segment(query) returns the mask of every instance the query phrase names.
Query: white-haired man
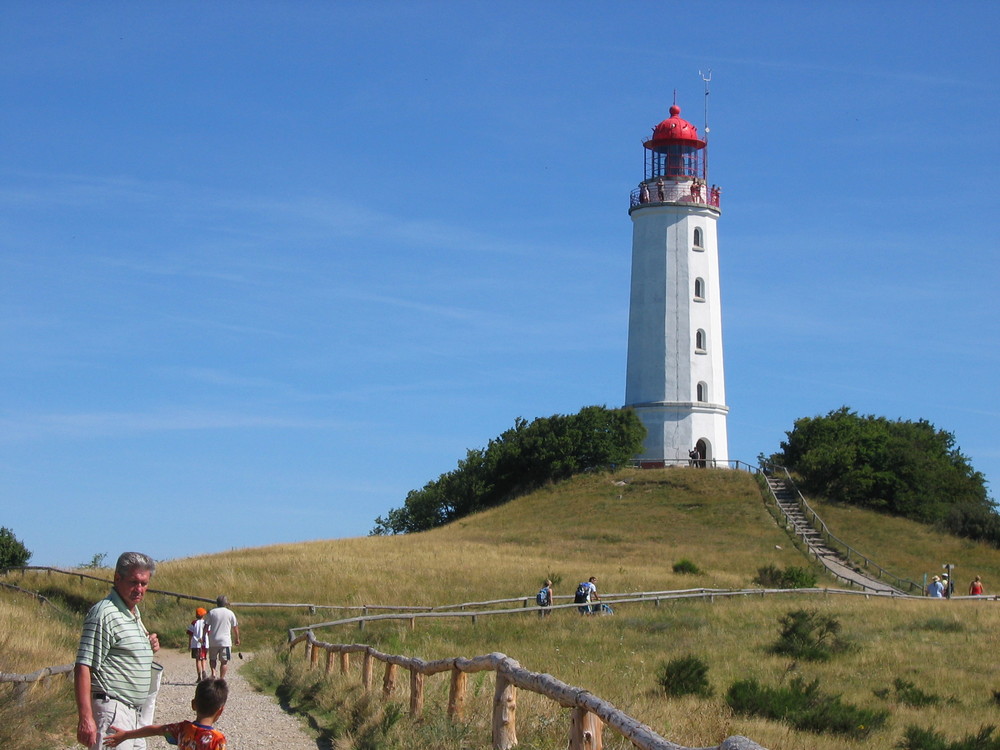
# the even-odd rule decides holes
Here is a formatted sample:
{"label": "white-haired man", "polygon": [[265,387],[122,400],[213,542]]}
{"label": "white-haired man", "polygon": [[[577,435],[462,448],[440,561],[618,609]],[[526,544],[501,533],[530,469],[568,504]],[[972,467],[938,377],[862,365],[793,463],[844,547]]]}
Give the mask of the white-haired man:
{"label": "white-haired man", "polygon": [[[157,634],[148,632],[142,622],[137,605],[143,600],[156,564],[149,556],[136,552],[125,552],[118,559],[114,575],[113,588],[107,597],[94,605],[86,616],[76,658],[74,674],[75,695],[78,713],[77,740],[92,750],[101,750],[104,738],[113,722],[118,729],[127,730],[141,727],[141,709],[150,692],[150,677],[154,653],[159,649]],[[128,750],[140,750],[145,747],[145,740],[139,740],[121,744]]]}

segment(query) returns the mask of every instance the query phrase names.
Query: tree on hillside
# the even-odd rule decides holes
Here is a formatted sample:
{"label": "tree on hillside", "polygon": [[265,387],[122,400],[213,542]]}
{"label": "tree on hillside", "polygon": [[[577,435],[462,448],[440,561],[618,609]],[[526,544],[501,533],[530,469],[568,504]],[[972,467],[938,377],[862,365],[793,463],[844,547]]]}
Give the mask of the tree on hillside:
{"label": "tree on hillside", "polygon": [[796,473],[804,490],[834,501],[860,506],[928,523],[940,523],[955,533],[1000,544],[1000,520],[987,493],[985,478],[956,447],[954,435],[936,428],[926,420],[913,421],[893,420],[870,415],[860,416],[845,406],[824,416],[798,419],[773,459]]}
{"label": "tree on hillside", "polygon": [[542,486],[586,471],[601,470],[625,463],[640,451],[646,430],[632,410],[590,406],[573,415],[558,415],[527,421],[518,417],[513,427],[490,441],[486,449],[470,449],[455,469],[426,484],[423,488],[409,492],[402,507],[391,509],[385,518],[378,517],[372,535],[408,533],[432,528],[483,509],[502,504]]}
{"label": "tree on hillside", "polygon": [[12,530],[5,527],[0,527],[0,569],[15,567],[26,565],[32,554],[19,539],[17,539]]}

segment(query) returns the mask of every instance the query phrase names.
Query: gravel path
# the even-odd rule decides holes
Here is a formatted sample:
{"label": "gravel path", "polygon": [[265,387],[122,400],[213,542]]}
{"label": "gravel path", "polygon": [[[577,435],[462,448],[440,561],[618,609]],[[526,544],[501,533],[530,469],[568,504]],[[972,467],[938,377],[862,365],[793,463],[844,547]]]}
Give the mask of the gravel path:
{"label": "gravel path", "polygon": [[[285,712],[273,697],[257,692],[238,672],[246,662],[238,659],[235,653],[227,674],[229,695],[226,707],[216,727],[225,733],[229,750],[326,750],[328,744],[318,741],[305,722]],[[189,652],[181,653],[164,649],[156,654],[156,660],[164,666],[164,674],[157,700],[154,723],[169,723],[194,718],[191,705],[195,687],[195,668]],[[162,738],[153,738],[147,741],[148,750],[177,750]]]}

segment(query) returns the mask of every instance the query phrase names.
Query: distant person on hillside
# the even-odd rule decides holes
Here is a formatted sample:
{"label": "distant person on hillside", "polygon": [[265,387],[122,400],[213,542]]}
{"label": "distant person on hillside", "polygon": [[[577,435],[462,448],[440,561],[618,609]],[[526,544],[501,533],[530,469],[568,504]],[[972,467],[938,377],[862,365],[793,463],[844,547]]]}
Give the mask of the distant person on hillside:
{"label": "distant person on hillside", "polygon": [[981,580],[981,578],[978,574],[971,583],[969,591],[969,595],[974,596],[982,595],[984,593],[984,589]]}
{"label": "distant person on hillside", "polygon": [[588,614],[597,611],[596,606],[589,604],[600,599],[597,592],[597,577],[591,576],[588,581],[582,582],[579,584],[574,597],[574,603],[585,606],[579,606],[578,611],[582,614]]}
{"label": "distant person on hillside", "polygon": [[942,582],[944,597],[950,599],[954,592],[954,585],[951,581],[949,576],[947,573],[942,575]]}
{"label": "distant person on hillside", "polygon": [[229,599],[224,595],[220,595],[217,599],[217,606],[207,613],[205,620],[206,624],[209,629],[209,646],[208,655],[212,678],[216,676],[216,667],[219,663],[219,677],[225,678],[228,668],[228,663],[231,659],[233,645],[239,646],[241,641],[237,618],[229,608]]}
{"label": "distant person on hillside", "polygon": [[697,467],[699,464],[700,455],[696,446],[689,451],[689,467]]}
{"label": "distant person on hillside", "polygon": [[551,580],[546,579],[542,587],[536,596],[536,604],[540,607],[539,616],[542,617],[551,614],[550,608],[552,604],[552,584]]}
{"label": "distant person on hillside", "polygon": [[928,596],[932,598],[944,598],[944,587],[939,577],[936,575],[932,577],[930,585],[928,587]]}
{"label": "distant person on hillside", "polygon": [[209,639],[209,631],[204,618],[207,613],[206,609],[199,607],[195,610],[195,618],[186,630],[190,638],[189,645],[192,657],[195,661],[198,682],[209,676],[207,663]]}
{"label": "distant person on hillside", "polygon": [[195,722],[187,721],[164,725],[152,725],[130,730],[121,730],[116,727],[111,728],[114,733],[110,735],[103,741],[107,747],[117,747],[123,742],[146,737],[162,736],[166,738],[168,743],[184,750],[192,749],[201,750],[226,750],[226,736],[214,727],[224,709],[228,696],[228,685],[222,678],[209,678],[198,682],[191,705],[196,715]]}
{"label": "distant person on hillside", "polygon": [[[142,726],[142,707],[150,701],[153,654],[160,648],[157,634],[147,632],[137,606],[143,599],[155,569],[155,562],[147,555],[136,552],[125,552],[117,559],[112,589],[107,597],[94,605],[85,617],[74,669],[74,690],[78,714],[77,741],[92,750],[100,750],[105,735],[113,722],[123,729],[135,729]],[[146,747],[143,739],[125,745],[126,750],[139,750]]]}

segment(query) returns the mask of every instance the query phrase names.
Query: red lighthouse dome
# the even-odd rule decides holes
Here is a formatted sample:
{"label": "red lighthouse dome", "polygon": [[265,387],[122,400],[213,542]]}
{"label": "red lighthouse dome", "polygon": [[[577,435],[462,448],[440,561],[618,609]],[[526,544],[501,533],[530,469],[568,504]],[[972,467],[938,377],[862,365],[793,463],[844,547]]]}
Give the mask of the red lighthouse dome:
{"label": "red lighthouse dome", "polygon": [[679,116],[681,111],[680,107],[675,104],[670,107],[670,117],[662,121],[654,128],[652,137],[643,144],[646,148],[652,150],[659,150],[672,145],[681,145],[701,149],[706,146],[706,142],[698,137],[697,127],[693,125]]}

